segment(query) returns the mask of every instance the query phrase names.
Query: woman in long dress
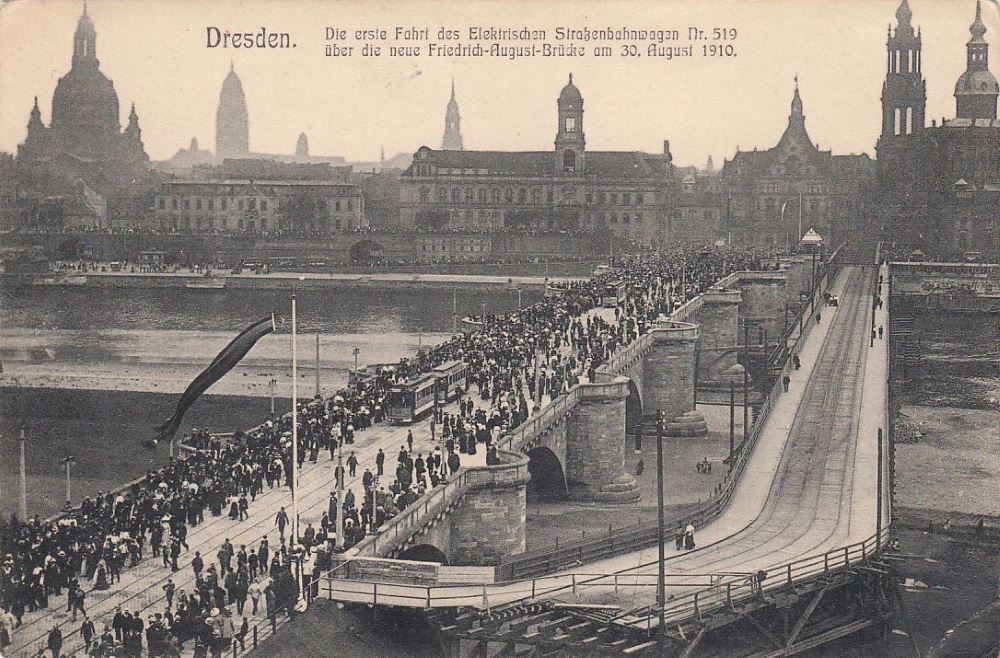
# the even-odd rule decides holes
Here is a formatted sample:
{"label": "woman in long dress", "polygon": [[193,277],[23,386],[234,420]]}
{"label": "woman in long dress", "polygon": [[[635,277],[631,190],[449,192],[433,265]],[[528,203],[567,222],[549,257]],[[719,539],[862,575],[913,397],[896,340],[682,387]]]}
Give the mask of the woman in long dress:
{"label": "woman in long dress", "polygon": [[102,557],[97,564],[92,582],[93,588],[99,590],[105,590],[109,589],[110,585],[108,581],[108,567],[106,562]]}
{"label": "woman in long dress", "polygon": [[689,523],[685,530],[685,549],[690,550],[695,548],[694,535],[694,526]]}

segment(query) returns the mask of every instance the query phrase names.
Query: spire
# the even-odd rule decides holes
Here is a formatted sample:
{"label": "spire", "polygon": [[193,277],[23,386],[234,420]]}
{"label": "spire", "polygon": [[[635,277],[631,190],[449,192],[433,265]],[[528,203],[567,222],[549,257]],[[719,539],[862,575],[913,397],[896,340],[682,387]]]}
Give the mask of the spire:
{"label": "spire", "polygon": [[44,125],[41,120],[41,116],[37,96],[35,96],[33,106],[30,112],[28,127],[27,125],[29,135],[40,132],[44,129]]}
{"label": "spire", "polygon": [[296,157],[309,157],[309,147],[307,135],[303,132],[298,137],[295,152]]}
{"label": "spire", "polygon": [[797,73],[794,78],[794,93],[791,105],[791,113],[792,117],[804,118],[803,115],[803,106],[799,91],[798,76]]}
{"label": "spire", "polygon": [[131,105],[128,124],[124,132],[126,136],[136,142],[140,142],[141,138],[141,129],[139,125],[139,121],[134,102]]}
{"label": "spire", "polygon": [[981,43],[985,42],[984,36],[986,32],[986,27],[982,21],[981,12],[981,1],[977,0],[975,20],[969,28],[972,35],[972,38],[969,43]]}
{"label": "spire", "polygon": [[902,0],[902,1],[896,12],[897,19],[900,26],[909,25],[912,18],[912,11],[908,5],[908,0]]}
{"label": "spire", "polygon": [[461,118],[455,92],[454,80],[452,80],[451,91],[451,96],[446,108],[445,129],[442,141],[442,150],[463,150],[463,141],[461,133]]}
{"label": "spire", "polygon": [[96,68],[99,64],[96,55],[96,31],[87,11],[86,3],[84,5],[83,12],[80,17],[74,35],[74,44],[72,60],[72,68],[85,67]]}

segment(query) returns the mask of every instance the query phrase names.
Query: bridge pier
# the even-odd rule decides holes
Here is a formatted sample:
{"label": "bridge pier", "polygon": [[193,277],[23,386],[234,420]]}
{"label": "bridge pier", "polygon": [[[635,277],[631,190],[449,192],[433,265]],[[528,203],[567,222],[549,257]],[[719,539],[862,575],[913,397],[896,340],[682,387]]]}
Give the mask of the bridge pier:
{"label": "bridge pier", "polygon": [[674,435],[695,436],[707,434],[704,418],[695,409],[695,391],[694,387],[696,348],[699,338],[699,325],[690,322],[662,321],[651,330],[652,344],[643,364],[643,424],[645,434],[655,434],[658,411],[663,411],[668,424],[668,432]]}
{"label": "bridge pier", "polygon": [[566,450],[566,477],[571,497],[602,502],[625,503],[639,501],[640,495],[635,477],[625,472],[625,422],[626,402],[629,392],[629,378],[617,376],[611,382],[584,384],[581,398],[568,419]]}
{"label": "bridge pier", "polygon": [[[499,564],[504,557],[525,552],[526,548],[526,517],[527,503],[526,486],[530,476],[527,467],[527,458],[517,455],[515,468],[500,468],[484,473],[482,484],[470,481],[470,489],[451,518],[448,556],[452,564],[461,565],[491,566]],[[513,453],[503,453],[502,458],[513,458]]]}
{"label": "bridge pier", "polygon": [[[739,282],[742,296],[739,308],[739,316],[744,325],[750,327],[750,340],[752,344],[759,341],[759,334],[762,329],[770,342],[781,336],[784,329],[785,308],[788,301],[788,276],[783,272],[747,272],[740,275]],[[805,285],[807,290],[809,285],[808,279],[809,273],[807,269]]]}
{"label": "bridge pier", "polygon": [[[741,301],[741,292],[736,290],[713,287],[701,294],[702,304],[691,314],[691,321],[698,324],[699,337],[697,344],[697,374],[699,386],[716,387],[728,387],[731,380],[734,366],[737,366],[737,353],[733,348],[740,341],[739,324],[739,309]],[[739,373],[739,383],[742,384],[742,374]]]}

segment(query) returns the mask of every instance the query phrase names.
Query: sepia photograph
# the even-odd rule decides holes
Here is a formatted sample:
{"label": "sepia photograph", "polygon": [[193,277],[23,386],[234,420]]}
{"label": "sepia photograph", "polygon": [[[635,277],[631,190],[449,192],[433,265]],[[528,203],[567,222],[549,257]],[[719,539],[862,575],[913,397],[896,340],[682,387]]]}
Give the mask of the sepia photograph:
{"label": "sepia photograph", "polygon": [[1000,658],[1000,53],[1000,0],[282,0],[0,0],[0,658],[581,658]]}

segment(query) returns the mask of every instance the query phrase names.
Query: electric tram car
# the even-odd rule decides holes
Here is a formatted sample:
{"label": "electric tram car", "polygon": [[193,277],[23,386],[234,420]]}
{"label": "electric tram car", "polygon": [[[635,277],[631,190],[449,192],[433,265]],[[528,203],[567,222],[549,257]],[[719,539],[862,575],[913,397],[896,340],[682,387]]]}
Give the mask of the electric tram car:
{"label": "electric tram car", "polygon": [[468,387],[468,367],[462,360],[453,360],[435,367],[431,372],[437,377],[438,391],[438,399],[442,403],[452,400],[464,394]]}
{"label": "electric tram car", "polygon": [[615,307],[624,301],[626,297],[626,283],[620,280],[616,280],[607,283],[604,287],[601,296],[601,303],[604,307],[609,308]]}
{"label": "electric tram car", "polygon": [[437,366],[430,372],[411,382],[396,385],[390,388],[387,395],[387,417],[392,424],[408,424],[414,422],[432,411],[436,402],[444,403],[462,395],[468,389],[468,366],[460,360],[455,360]]}
{"label": "electric tram car", "polygon": [[412,423],[433,410],[435,403],[436,392],[438,388],[438,376],[432,371],[411,382],[394,386],[389,389],[386,402],[387,416],[390,422],[394,424],[407,424]]}

